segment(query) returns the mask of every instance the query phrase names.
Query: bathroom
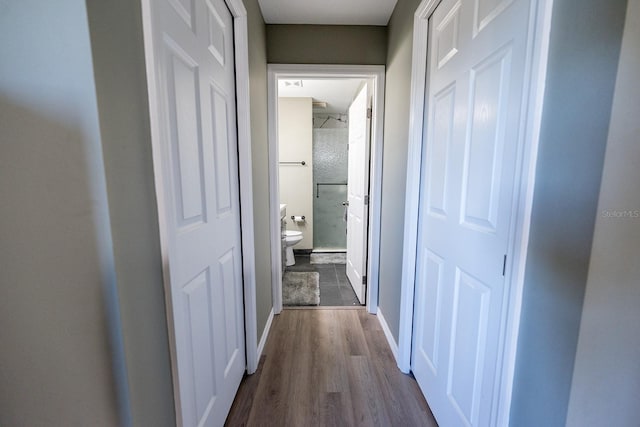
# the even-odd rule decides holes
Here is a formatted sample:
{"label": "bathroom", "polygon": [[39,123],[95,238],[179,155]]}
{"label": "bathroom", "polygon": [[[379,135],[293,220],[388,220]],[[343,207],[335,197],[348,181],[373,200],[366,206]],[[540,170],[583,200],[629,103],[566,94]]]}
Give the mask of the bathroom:
{"label": "bathroom", "polygon": [[283,234],[283,305],[288,306],[360,306],[361,304],[347,276],[347,233],[349,154],[349,108],[356,97],[362,90],[366,95],[366,81],[362,79],[328,79],[308,80],[278,80],[278,164],[280,203],[283,208],[281,217]]}

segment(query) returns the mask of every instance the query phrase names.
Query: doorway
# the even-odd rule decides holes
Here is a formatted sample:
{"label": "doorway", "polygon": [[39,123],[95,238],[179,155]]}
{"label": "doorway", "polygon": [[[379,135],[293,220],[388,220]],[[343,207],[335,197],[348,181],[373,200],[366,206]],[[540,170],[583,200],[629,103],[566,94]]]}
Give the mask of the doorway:
{"label": "doorway", "polygon": [[349,79],[278,79],[278,144],[279,202],[283,215],[282,226],[286,236],[283,242],[283,306],[361,306],[365,300],[362,277],[365,276],[366,221],[361,221],[364,208],[352,195],[368,192],[369,133],[370,119],[366,118],[371,99],[367,94],[370,83],[366,79],[353,78]]}
{"label": "doorway", "polygon": [[[274,312],[279,313],[285,304],[299,305],[350,306],[366,305],[369,312],[375,313],[377,305],[377,270],[379,243],[380,189],[384,68],[379,66],[270,65],[268,78],[269,92],[269,113],[270,215]],[[289,290],[307,288],[306,297],[299,301]]]}

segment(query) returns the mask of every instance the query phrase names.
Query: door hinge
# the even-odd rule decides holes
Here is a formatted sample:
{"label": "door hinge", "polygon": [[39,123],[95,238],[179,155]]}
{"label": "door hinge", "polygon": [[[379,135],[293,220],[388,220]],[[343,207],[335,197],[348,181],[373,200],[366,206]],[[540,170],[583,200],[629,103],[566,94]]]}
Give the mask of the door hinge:
{"label": "door hinge", "polygon": [[363,276],[362,277],[362,284],[365,285],[367,284],[367,276],[365,275]]}
{"label": "door hinge", "polygon": [[503,266],[502,275],[505,276],[506,266],[507,256],[505,253],[503,260]]}
{"label": "door hinge", "polygon": [[369,203],[369,195],[365,195],[364,198],[364,205],[368,205]]}
{"label": "door hinge", "polygon": [[372,108],[368,108],[367,111],[367,118],[370,119],[372,118]]}

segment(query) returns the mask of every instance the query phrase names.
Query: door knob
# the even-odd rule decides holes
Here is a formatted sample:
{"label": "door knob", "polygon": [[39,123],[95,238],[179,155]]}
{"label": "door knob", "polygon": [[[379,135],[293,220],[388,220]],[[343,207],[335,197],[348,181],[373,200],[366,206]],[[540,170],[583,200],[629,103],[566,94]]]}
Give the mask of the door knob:
{"label": "door knob", "polygon": [[344,206],[349,206],[349,201],[343,201],[342,204]]}

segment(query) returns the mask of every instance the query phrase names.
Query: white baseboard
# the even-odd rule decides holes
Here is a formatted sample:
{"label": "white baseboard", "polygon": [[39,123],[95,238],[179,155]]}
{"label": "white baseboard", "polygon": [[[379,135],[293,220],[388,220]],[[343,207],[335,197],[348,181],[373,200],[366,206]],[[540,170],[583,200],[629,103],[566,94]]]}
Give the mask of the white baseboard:
{"label": "white baseboard", "polygon": [[264,349],[269,333],[272,323],[274,316],[274,309],[272,308],[269,315],[264,329],[258,344],[257,353],[257,359],[259,364],[260,358]]}
{"label": "white baseboard", "polygon": [[398,345],[395,340],[385,319],[382,312],[378,306],[376,317],[377,316],[386,338],[396,361],[398,364]]}

